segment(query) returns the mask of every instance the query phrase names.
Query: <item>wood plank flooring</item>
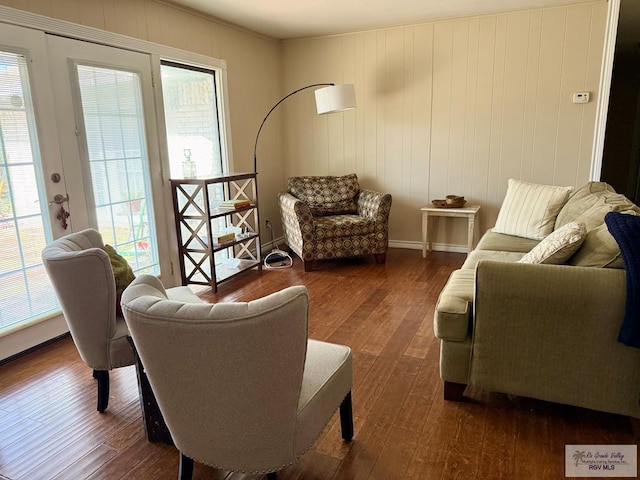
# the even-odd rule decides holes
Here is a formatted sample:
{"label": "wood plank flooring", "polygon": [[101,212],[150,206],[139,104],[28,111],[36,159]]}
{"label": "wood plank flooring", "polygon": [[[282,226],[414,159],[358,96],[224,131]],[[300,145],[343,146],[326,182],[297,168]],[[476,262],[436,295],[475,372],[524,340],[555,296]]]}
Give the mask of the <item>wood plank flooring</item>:
{"label": "wood plank flooring", "polygon": [[[290,269],[246,273],[221,286],[218,293],[205,292],[202,297],[211,302],[251,300],[294,284],[306,284],[311,298],[309,327],[310,337],[350,345],[354,354],[354,378],[353,399],[355,435],[351,444],[341,442],[338,416],[334,416],[312,449],[296,463],[279,473],[280,480],[507,479],[555,480],[564,478],[564,444],[635,444],[628,418],[496,393],[468,390],[466,402],[445,402],[438,372],[439,345],[433,334],[432,321],[435,302],[451,271],[463,264],[463,254],[432,252],[424,260],[418,250],[391,249],[385,265],[376,265],[372,257],[319,263],[315,272],[303,273],[300,260]],[[71,339],[65,339],[0,367],[0,479],[59,480],[100,479],[176,479],[179,454],[173,447],[148,443],[143,430],[134,368],[129,367],[112,371],[110,404],[105,415],[96,413],[96,385],[89,368],[81,362]],[[260,478],[220,472],[196,463],[194,479],[255,479]]]}

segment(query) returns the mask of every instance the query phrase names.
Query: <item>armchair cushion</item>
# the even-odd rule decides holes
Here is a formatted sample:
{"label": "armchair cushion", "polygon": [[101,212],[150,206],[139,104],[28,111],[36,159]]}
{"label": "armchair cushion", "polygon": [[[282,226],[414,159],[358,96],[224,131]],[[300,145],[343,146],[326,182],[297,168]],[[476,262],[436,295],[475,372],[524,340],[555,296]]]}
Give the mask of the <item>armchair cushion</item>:
{"label": "armchair cushion", "polygon": [[370,234],[375,232],[375,223],[374,219],[355,215],[348,214],[344,215],[327,216],[314,218],[315,234],[317,239],[324,239],[340,237],[358,236]]}
{"label": "armchair cushion", "polygon": [[116,291],[116,313],[118,317],[122,317],[122,312],[120,304],[122,293],[127,286],[135,279],[135,276],[132,269],[124,257],[118,254],[115,248],[110,245],[106,244],[103,248],[109,257],[114,276]]}
{"label": "armchair cushion", "polygon": [[116,288],[116,292],[121,294],[124,290],[135,278],[135,276],[132,269],[124,257],[118,254],[115,248],[107,244],[104,247],[105,252],[108,254],[111,265],[113,271]]}
{"label": "armchair cushion", "polygon": [[357,196],[360,189],[356,173],[343,176],[306,176],[290,177],[287,182],[287,191],[309,206],[313,215],[318,216],[344,214],[357,214]]}

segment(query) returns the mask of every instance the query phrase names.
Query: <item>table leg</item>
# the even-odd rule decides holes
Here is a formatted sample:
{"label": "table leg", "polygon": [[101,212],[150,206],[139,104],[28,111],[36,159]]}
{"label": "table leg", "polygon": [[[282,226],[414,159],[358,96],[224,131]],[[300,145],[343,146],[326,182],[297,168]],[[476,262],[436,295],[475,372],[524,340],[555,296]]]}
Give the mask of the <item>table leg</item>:
{"label": "table leg", "polygon": [[475,214],[470,214],[468,220],[468,252],[471,252],[473,250],[475,237]]}
{"label": "table leg", "polygon": [[[428,227],[429,217],[428,212],[423,212],[422,219],[422,254],[423,258],[426,258],[427,247],[428,241]],[[430,251],[430,244],[429,249]]]}

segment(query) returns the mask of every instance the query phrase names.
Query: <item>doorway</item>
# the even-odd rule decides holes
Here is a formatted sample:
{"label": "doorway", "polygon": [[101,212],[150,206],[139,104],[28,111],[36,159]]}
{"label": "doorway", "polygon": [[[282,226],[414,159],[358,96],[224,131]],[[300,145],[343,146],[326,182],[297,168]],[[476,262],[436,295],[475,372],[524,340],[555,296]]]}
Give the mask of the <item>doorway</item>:
{"label": "doorway", "polygon": [[640,3],[636,0],[621,0],[619,20],[615,51],[606,127],[601,175],[600,179],[613,186],[618,193],[622,193],[635,203],[640,204]]}

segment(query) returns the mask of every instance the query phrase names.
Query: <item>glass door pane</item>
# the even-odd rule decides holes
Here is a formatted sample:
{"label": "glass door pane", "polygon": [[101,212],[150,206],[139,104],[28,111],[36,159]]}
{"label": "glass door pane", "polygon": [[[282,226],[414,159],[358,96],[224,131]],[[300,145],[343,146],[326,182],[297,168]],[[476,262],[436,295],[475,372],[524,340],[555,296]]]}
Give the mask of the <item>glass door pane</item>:
{"label": "glass door pane", "polygon": [[42,173],[26,59],[24,55],[0,50],[0,244],[3,250],[0,256],[0,335],[58,310],[59,305],[41,261],[41,251],[51,237],[49,218],[43,185]]}
{"label": "glass door pane", "polygon": [[159,273],[157,241],[154,234],[151,194],[146,146],[140,79],[138,73],[121,70],[80,64],[76,66],[81,99],[86,141],[97,227],[106,243],[113,245],[119,253],[125,257],[136,273]]}
{"label": "glass door pane", "polygon": [[187,153],[196,165],[196,174],[204,177],[217,176],[223,173],[219,124],[219,111],[217,101],[215,71],[169,62],[162,61],[161,68],[162,88],[167,140],[170,163],[170,176],[175,179],[183,176],[182,164]]}
{"label": "glass door pane", "polygon": [[[162,61],[161,71],[164,111],[171,178],[182,178],[188,176],[182,164],[189,158],[194,164],[197,176],[202,177],[222,176],[223,170],[219,123],[219,110],[217,100],[215,71],[190,66],[172,62]],[[208,186],[208,193],[211,204],[210,208],[215,209],[224,198],[223,183],[215,183]],[[212,231],[221,232],[229,226],[227,217],[220,217],[212,220]],[[215,253],[216,264],[229,259],[229,251],[223,250]]]}

